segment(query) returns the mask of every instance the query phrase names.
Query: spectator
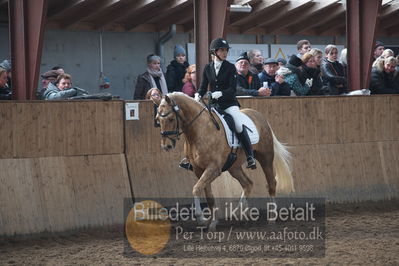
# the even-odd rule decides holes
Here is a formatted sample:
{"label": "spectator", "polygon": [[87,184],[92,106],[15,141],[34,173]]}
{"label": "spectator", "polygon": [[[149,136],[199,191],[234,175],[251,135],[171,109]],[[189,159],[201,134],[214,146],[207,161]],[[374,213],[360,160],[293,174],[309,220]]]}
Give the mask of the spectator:
{"label": "spectator", "polygon": [[279,68],[280,67],[285,67],[287,63],[287,62],[288,61],[283,58],[278,58],[277,60]]}
{"label": "spectator", "polygon": [[[312,80],[310,88],[308,95],[323,95],[328,93],[328,89],[327,91],[326,88],[323,88],[323,83],[322,81],[320,68],[317,65],[317,63],[315,57],[311,52],[308,52],[303,55],[302,60],[304,64],[303,67],[303,72],[306,78],[306,79],[310,79]],[[307,82],[310,84],[310,81]]]}
{"label": "spectator", "polygon": [[398,64],[397,59],[391,56],[383,60],[379,60],[377,66],[372,69],[370,87],[371,94],[395,94],[399,93],[399,83],[398,81],[399,77],[398,73],[395,69]]}
{"label": "spectator", "polygon": [[311,79],[307,79],[302,70],[302,67],[303,63],[301,59],[295,55],[292,55],[289,59],[288,63],[287,64],[287,68],[292,72],[286,75],[285,76],[285,82],[287,82],[291,87],[296,96],[303,96],[308,94],[312,85],[312,81]]}
{"label": "spectator", "polygon": [[375,61],[383,52],[385,48],[384,43],[380,41],[376,41],[375,45],[374,46],[374,50],[373,55]]}
{"label": "spectator", "polygon": [[50,70],[56,70],[61,73],[64,74],[65,72],[63,68],[64,67],[59,66],[55,66]]}
{"label": "spectator", "polygon": [[272,91],[271,96],[290,96],[292,88],[291,87],[286,81],[285,83],[285,76],[289,74],[291,74],[291,72],[288,68],[281,66],[277,71],[275,77],[275,82],[271,84]]}
{"label": "spectator", "polygon": [[37,99],[42,100],[44,100],[45,99],[44,94],[47,89],[48,84],[52,82],[55,82],[58,76],[58,75],[63,74],[58,70],[51,70],[46,72],[41,75],[42,79],[41,81],[42,87],[40,90],[37,90],[36,95]]}
{"label": "spectator", "polygon": [[11,69],[12,71],[11,64],[10,60],[6,60],[8,59],[4,60],[0,63],[0,68],[4,68],[2,69],[6,70],[7,76],[7,83],[9,88],[11,89],[12,87],[11,80],[12,82],[12,74]]}
{"label": "spectator", "polygon": [[256,49],[251,49],[253,50],[248,51],[247,55],[248,55],[250,66],[249,70],[254,74],[259,74],[263,69],[263,62],[264,58],[262,56],[261,51]]}
{"label": "spectator", "polygon": [[380,56],[373,62],[372,67],[376,67],[378,63],[379,60],[383,60],[391,56],[394,56],[394,52],[390,49],[386,49],[382,52],[381,56]]}
{"label": "spectator", "polygon": [[268,96],[271,94],[271,90],[267,88],[262,87],[257,74],[252,73],[249,69],[250,65],[249,57],[247,56],[247,52],[244,52],[237,58],[235,66],[237,71],[237,82],[236,95],[240,96],[244,95],[257,96]]}
{"label": "spectator", "polygon": [[55,83],[51,83],[51,82],[48,84],[47,89],[44,93],[44,97],[47,101],[48,100],[67,99],[74,96],[84,95],[88,95],[88,93],[84,90],[77,87],[72,87],[72,77],[68,74],[60,74],[57,78]]}
{"label": "spectator", "polygon": [[183,80],[184,84],[182,90],[182,92],[190,96],[190,97],[194,97],[195,93],[197,92],[196,87],[196,65],[194,64],[188,67],[184,78]]}
{"label": "spectator", "polygon": [[312,48],[309,52],[310,54],[314,56],[315,61],[318,68],[320,69],[321,63],[323,57],[323,53],[320,49],[316,48]]}
{"label": "spectator", "polygon": [[154,103],[153,106],[153,113],[154,123],[154,127],[160,127],[159,121],[156,118],[157,113],[157,109],[160,103],[162,98],[162,94],[160,90],[157,88],[152,88],[147,92],[146,97],[146,99],[150,99]]}
{"label": "spectator", "polygon": [[344,69],[345,76],[347,77],[348,76],[348,72],[347,55],[347,48],[344,48],[341,52],[340,56],[339,61],[342,65]]}
{"label": "spectator", "polygon": [[278,69],[278,63],[275,59],[271,58],[267,58],[269,59],[266,59],[264,65],[264,69],[258,76],[261,83],[262,85],[265,81],[266,82],[268,83],[268,87],[271,88],[272,85],[275,81],[276,83],[275,78],[276,72]]}
{"label": "spectator", "polygon": [[168,91],[171,92],[177,91],[181,92],[182,90],[183,85],[183,81],[182,81],[185,75],[187,67],[189,66],[188,62],[186,60],[186,53],[184,48],[180,45],[176,45],[174,48],[174,60],[171,61],[167,68],[166,75],[166,80]]}
{"label": "spectator", "polygon": [[310,41],[309,41],[305,39],[297,42],[297,48],[298,52],[297,57],[302,58],[303,55],[307,52],[311,50],[311,46]]}
{"label": "spectator", "polygon": [[159,56],[152,54],[147,56],[147,71],[142,74],[138,76],[134,94],[134,99],[145,99],[146,94],[150,88],[158,88],[164,96],[168,93],[166,81],[163,73],[160,67],[161,60]]}
{"label": "spectator", "polygon": [[7,72],[5,69],[1,68],[0,69],[0,100],[11,100],[12,94],[11,90],[9,87],[7,83],[8,81],[7,76]]}
{"label": "spectator", "polygon": [[323,84],[327,86],[329,90],[329,95],[337,95],[342,94],[347,92],[347,80],[344,71],[344,67],[337,61],[338,55],[338,50],[336,46],[331,44],[326,46],[325,51],[326,58],[322,59],[321,69],[323,80]]}

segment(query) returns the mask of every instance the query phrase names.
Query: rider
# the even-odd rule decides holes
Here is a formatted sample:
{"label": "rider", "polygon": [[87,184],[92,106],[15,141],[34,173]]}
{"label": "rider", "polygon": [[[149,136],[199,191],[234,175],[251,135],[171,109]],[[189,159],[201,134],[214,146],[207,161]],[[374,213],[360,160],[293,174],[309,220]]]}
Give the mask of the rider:
{"label": "rider", "polygon": [[210,45],[210,52],[213,56],[213,61],[205,66],[200,86],[195,98],[198,100],[207,93],[209,85],[213,101],[225,112],[231,115],[234,121],[236,133],[247,156],[247,168],[256,169],[256,162],[254,158],[252,147],[246,127],[242,124],[245,118],[239,109],[240,106],[236,98],[236,69],[234,65],[226,60],[229,49],[230,48],[228,42],[222,38],[217,38],[212,41]]}

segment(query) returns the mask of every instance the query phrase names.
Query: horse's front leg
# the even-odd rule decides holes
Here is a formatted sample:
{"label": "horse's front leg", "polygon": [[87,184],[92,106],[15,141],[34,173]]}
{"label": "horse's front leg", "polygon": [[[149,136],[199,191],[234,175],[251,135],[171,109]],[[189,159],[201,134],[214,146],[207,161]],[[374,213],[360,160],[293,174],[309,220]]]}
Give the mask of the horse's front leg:
{"label": "horse's front leg", "polygon": [[210,201],[213,206],[208,206],[213,209],[214,205],[214,201],[212,192],[210,189],[211,184],[221,173],[219,169],[215,167],[210,168],[208,167],[202,174],[201,176],[193,188],[193,192],[195,208],[195,213],[197,220],[198,224],[203,225],[207,224],[208,220],[204,217],[200,204],[200,194],[202,190],[205,190],[206,195],[208,203],[208,205]]}

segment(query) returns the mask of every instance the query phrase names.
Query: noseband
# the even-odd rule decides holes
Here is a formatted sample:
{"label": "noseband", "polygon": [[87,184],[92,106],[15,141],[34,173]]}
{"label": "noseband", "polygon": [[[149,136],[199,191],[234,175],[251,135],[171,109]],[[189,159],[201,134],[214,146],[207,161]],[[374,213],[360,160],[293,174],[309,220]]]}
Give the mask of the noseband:
{"label": "noseband", "polygon": [[[184,130],[180,131],[179,117],[183,122],[183,120],[179,113],[180,112],[180,108],[171,98],[172,109],[168,112],[165,114],[161,114],[158,110],[157,112],[159,116],[163,118],[168,116],[173,112],[175,116],[176,122],[176,126],[175,130],[171,131],[161,131],[160,133],[162,137],[165,137],[172,141],[173,145],[175,145],[176,141],[179,140],[179,136],[185,132]],[[205,106],[186,126],[187,129],[203,112],[206,108]]]}

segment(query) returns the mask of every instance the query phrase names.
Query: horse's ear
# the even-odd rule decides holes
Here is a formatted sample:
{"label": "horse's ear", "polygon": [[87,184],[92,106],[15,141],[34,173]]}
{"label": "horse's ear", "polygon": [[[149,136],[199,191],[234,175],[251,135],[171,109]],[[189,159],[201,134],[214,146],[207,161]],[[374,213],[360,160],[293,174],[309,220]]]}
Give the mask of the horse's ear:
{"label": "horse's ear", "polygon": [[169,95],[165,95],[165,99],[168,104],[171,104],[171,99],[167,96]]}

